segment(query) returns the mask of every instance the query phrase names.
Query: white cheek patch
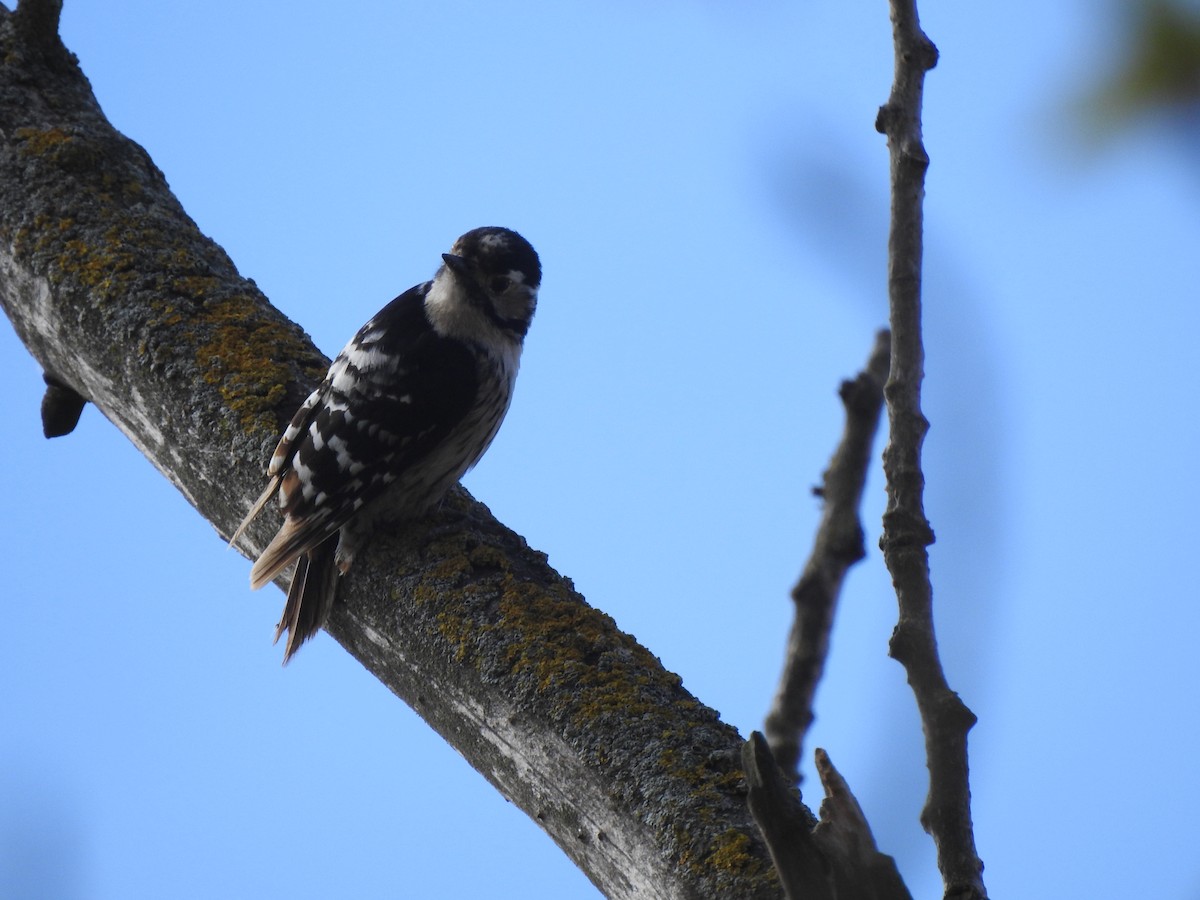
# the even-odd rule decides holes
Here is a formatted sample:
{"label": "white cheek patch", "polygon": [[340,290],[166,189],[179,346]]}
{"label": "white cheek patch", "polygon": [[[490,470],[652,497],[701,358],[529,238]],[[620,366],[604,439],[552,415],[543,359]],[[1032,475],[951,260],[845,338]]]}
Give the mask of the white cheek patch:
{"label": "white cheek patch", "polygon": [[454,307],[457,303],[459,289],[450,270],[442,270],[432,282],[426,295],[425,304],[427,310],[441,310]]}
{"label": "white cheek patch", "polygon": [[427,316],[434,329],[440,336],[485,343],[489,341],[493,327],[486,317],[470,301],[463,288],[449,269],[442,269],[434,280],[427,294],[425,304]]}

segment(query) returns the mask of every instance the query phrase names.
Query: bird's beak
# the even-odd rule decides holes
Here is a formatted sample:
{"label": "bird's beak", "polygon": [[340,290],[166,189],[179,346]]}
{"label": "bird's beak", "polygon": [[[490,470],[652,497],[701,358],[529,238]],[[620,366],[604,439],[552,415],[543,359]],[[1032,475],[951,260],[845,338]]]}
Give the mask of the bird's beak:
{"label": "bird's beak", "polygon": [[448,253],[443,253],[442,257],[447,267],[457,275],[465,275],[470,270],[467,262],[463,257]]}

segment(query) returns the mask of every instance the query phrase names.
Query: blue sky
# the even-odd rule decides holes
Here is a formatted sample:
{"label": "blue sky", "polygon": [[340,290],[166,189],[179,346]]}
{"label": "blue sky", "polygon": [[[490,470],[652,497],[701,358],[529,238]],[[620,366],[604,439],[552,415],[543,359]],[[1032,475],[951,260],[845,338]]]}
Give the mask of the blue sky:
{"label": "blue sky", "polygon": [[[811,494],[841,429],[836,384],[859,368],[885,319],[886,149],[872,122],[892,79],[887,4],[639,4],[177,3],[66,1],[62,30],[114,125],[147,148],[196,222],[330,355],[389,298],[428,276],[457,234],[482,223],[518,228],[542,253],[545,283],[509,421],[467,486],[744,734],[760,726],[773,692],[791,612],[787,593],[804,560],[819,511]],[[1200,897],[1193,841],[1200,804],[1195,513],[1199,505],[1194,341],[1200,330],[1200,160],[1156,121],[1096,148],[1080,136],[1072,102],[1117,62],[1116,24],[1092,3],[922,4],[923,21],[942,57],[927,83],[927,468],[938,628],[949,679],[981,719],[971,736],[975,829],[993,896]],[[0,895],[36,898],[241,897],[597,897],[553,843],[327,637],[318,638],[284,671],[270,639],[283,596],[247,591],[248,567],[93,407],[71,437],[47,443],[39,435],[40,370],[0,325],[0,372],[9,386],[0,538],[10,553],[0,650]],[[916,821],[926,785],[919,726],[901,668],[885,656],[896,607],[876,544],[884,487],[875,471],[866,498],[869,559],[849,576],[811,742],[831,753],[917,897],[939,893],[932,848]]]}

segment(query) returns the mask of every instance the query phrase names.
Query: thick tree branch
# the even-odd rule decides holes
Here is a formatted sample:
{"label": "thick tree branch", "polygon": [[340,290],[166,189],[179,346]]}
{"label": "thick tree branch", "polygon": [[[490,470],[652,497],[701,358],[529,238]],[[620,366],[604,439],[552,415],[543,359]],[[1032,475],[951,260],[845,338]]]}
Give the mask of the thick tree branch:
{"label": "thick tree branch", "polygon": [[891,655],[904,665],[922,718],[931,781],[921,822],[934,839],[946,898],[986,898],[981,861],[976,852],[971,817],[966,737],[976,718],[948,686],[939,659],[934,628],[927,548],[935,537],[924,513],[921,449],[928,424],[921,410],[920,396],[923,368],[921,321],[922,206],[927,158],[920,131],[924,74],[936,64],[937,50],[920,28],[915,0],[890,0],[895,50],[895,79],[889,100],[879,111],[876,128],[887,136],[890,154],[892,195],[888,279],[892,341],[891,369],[885,392],[890,422],[889,442],[884,454],[888,500],[881,545],[898,596],[899,619],[890,644]]}
{"label": "thick tree branch", "polygon": [[816,689],[823,672],[837,600],[847,569],[865,556],[859,506],[871,459],[871,451],[883,403],[882,389],[889,368],[890,336],[886,331],[880,331],[866,367],[853,381],[843,381],[839,393],[846,411],[846,424],[841,441],[823,477],[823,484],[818,492],[824,501],[823,513],[811,554],[792,593],[796,611],[779,688],[764,725],[773,756],[781,768],[798,781],[803,738],[814,717],[812,709]]}
{"label": "thick tree branch", "polygon": [[[365,666],[414,708],[504,794],[536,820],[607,896],[646,898],[778,898],[782,892],[764,845],[746,810],[739,735],[688,693],[649,653],[583,600],[544,558],[461,491],[434,520],[375,543],[346,579],[329,630]],[[262,466],[284,421],[328,364],[299,328],[280,315],[219,247],[201,235],[145,152],[108,125],[76,63],[54,34],[58,2],[26,0],[14,14],[0,6],[0,304],[60,395],[51,405],[53,430],[69,431],[71,407],[84,397],[120,428],[221,534],[229,534],[261,488]],[[265,521],[249,530],[240,549],[253,552],[265,544],[273,523]]]}

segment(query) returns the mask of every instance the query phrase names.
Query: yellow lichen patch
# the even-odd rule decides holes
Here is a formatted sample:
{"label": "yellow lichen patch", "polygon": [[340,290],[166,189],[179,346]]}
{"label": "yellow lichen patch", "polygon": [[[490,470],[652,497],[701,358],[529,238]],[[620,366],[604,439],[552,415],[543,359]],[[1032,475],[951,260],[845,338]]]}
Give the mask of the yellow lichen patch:
{"label": "yellow lichen patch", "polygon": [[426,579],[435,581],[439,584],[452,586],[460,583],[471,572],[471,564],[469,556],[458,553],[458,544],[447,542],[434,542],[429,548],[432,554],[438,561],[432,564],[425,572]]}
{"label": "yellow lichen patch", "polygon": [[448,643],[451,647],[454,660],[459,663],[464,662],[470,653],[471,647],[471,637],[474,632],[464,618],[446,613],[440,613],[437,617],[437,625],[439,633]]}
{"label": "yellow lichen patch", "polygon": [[507,646],[507,661],[513,672],[531,674],[536,690],[554,695],[562,704],[561,710],[575,727],[585,727],[604,715],[635,717],[659,714],[663,688],[670,689],[678,685],[678,678],[662,671],[655,660],[644,648],[617,632],[611,618],[583,603],[566,589],[552,589],[507,579],[500,600],[501,621],[495,626],[504,629],[510,640]]}
{"label": "yellow lichen patch", "polygon": [[30,127],[23,127],[15,131],[15,137],[22,142],[20,153],[29,156],[40,156],[58,150],[76,139],[58,126],[47,129],[38,129]]}
{"label": "yellow lichen patch", "polygon": [[[437,614],[437,630],[450,645],[457,661],[469,661],[475,640],[499,629],[504,632],[504,661],[512,673],[529,676],[536,691],[546,692],[565,679],[574,690],[561,693],[565,700],[575,699],[574,717],[587,718],[608,710],[626,710],[649,702],[621,694],[616,685],[627,686],[629,680],[617,672],[634,662],[631,656],[622,664],[620,654],[640,650],[633,642],[612,648],[612,620],[585,604],[566,588],[550,589],[523,581],[513,574],[511,560],[503,550],[487,542],[476,543],[467,550],[453,537],[431,541],[425,552],[435,561],[424,570],[421,584],[413,590],[414,603],[436,603],[447,589],[452,591],[456,600]],[[482,623],[474,612],[488,604],[499,588],[498,619]],[[602,669],[595,665],[596,658],[610,648],[618,651]]]}
{"label": "yellow lichen patch", "polygon": [[732,795],[744,791],[745,776],[739,767],[713,767],[707,760],[696,763],[694,759],[689,762],[684,754],[677,748],[686,744],[686,735],[670,732],[662,734],[662,741],[666,748],[658,755],[659,769],[672,778],[690,785],[692,795],[703,819],[706,811],[718,807],[718,797]]}
{"label": "yellow lichen patch", "polygon": [[501,571],[507,573],[511,571],[511,566],[508,556],[498,548],[487,544],[479,544],[469,552],[468,557],[471,566],[475,569],[488,569]]}
{"label": "yellow lichen patch", "polygon": [[202,300],[214,292],[221,284],[220,280],[214,276],[202,275],[181,275],[171,278],[170,283],[171,289],[176,293],[189,299]]}
{"label": "yellow lichen patch", "polygon": [[196,359],[206,382],[217,387],[230,409],[237,414],[240,426],[247,431],[258,429],[273,431],[278,427],[273,413],[283,399],[291,373],[288,364],[278,362],[280,350],[293,342],[294,336],[281,325],[262,317],[254,300],[246,296],[233,296],[205,305],[201,320],[209,326],[208,337],[196,350]]}
{"label": "yellow lichen patch", "polygon": [[[153,181],[140,182],[132,168],[102,165],[110,149],[104,138],[56,127],[16,129],[20,152],[41,178],[75,177],[90,201],[73,208],[68,216],[39,214],[14,232],[14,250],[38,256],[34,261],[54,284],[82,288],[96,322],[118,325],[118,333],[154,371],[178,371],[177,364],[196,362],[205,381],[216,388],[232,413],[234,423],[247,431],[277,431],[276,411],[296,373],[295,360],[302,359],[306,374],[319,377],[317,355],[286,322],[261,310],[261,296],[249,286],[241,293],[231,293],[232,274],[227,259],[192,227],[176,226],[155,202]],[[143,194],[150,194],[148,205],[137,202]]]}
{"label": "yellow lichen patch", "polygon": [[[412,594],[413,603],[419,606],[431,604],[437,600],[441,593],[434,587],[427,583],[421,583],[414,588]],[[392,599],[398,601],[404,599],[404,593],[397,590]]]}
{"label": "yellow lichen patch", "polygon": [[767,867],[763,861],[752,853],[752,843],[748,835],[731,827],[720,834],[713,842],[704,860],[704,864],[712,868],[731,874],[739,874],[752,870],[761,870],[764,874]]}
{"label": "yellow lichen patch", "polygon": [[94,169],[103,162],[105,150],[102,141],[98,142],[56,126],[42,129],[30,127],[19,128],[13,134],[20,143],[18,152],[38,165],[44,164],[56,169],[81,173]]}
{"label": "yellow lichen patch", "polygon": [[36,247],[38,252],[53,252],[55,265],[52,276],[70,276],[92,291],[95,298],[101,301],[120,300],[134,283],[137,271],[146,267],[146,261],[139,257],[140,253],[161,243],[161,235],[124,217],[105,231],[101,240],[94,243],[74,237],[76,223],[73,218],[65,217],[53,222],[45,217],[37,217],[33,223],[39,235]]}
{"label": "yellow lichen patch", "polygon": [[72,276],[85,286],[93,290],[99,300],[112,300],[121,287],[129,281],[134,264],[133,254],[119,245],[109,244],[103,247],[97,247],[78,239],[70,239],[65,241],[57,259],[60,274]]}
{"label": "yellow lichen patch", "polygon": [[570,602],[554,596],[539,586],[507,579],[500,599],[500,610],[503,617],[502,626],[517,639],[508,648],[509,663],[514,671],[532,671],[539,691],[545,691],[567,676],[578,676],[577,665],[584,663],[597,647],[597,641],[607,633],[598,619],[596,611],[577,602]]}

